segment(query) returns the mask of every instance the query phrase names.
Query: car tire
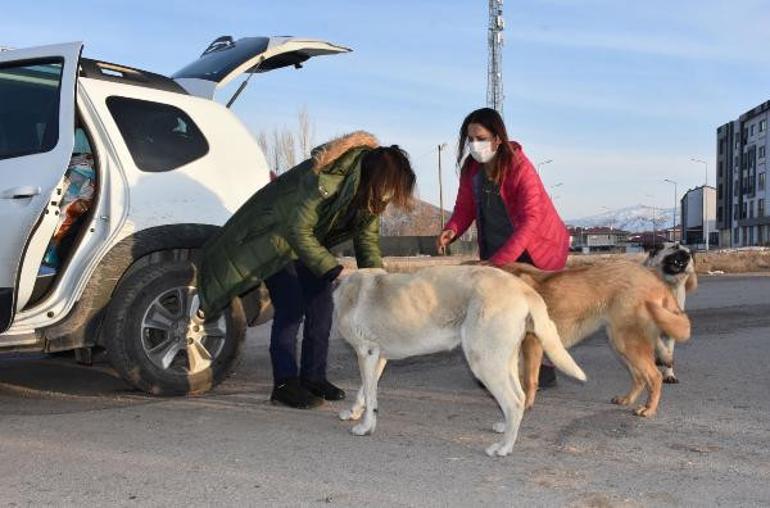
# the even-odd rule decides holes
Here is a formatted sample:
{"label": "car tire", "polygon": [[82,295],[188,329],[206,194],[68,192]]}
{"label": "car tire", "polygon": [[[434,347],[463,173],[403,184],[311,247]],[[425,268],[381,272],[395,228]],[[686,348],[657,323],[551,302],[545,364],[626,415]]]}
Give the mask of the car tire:
{"label": "car tire", "polygon": [[118,286],[111,300],[102,330],[102,338],[111,364],[128,383],[141,390],[156,395],[179,395],[204,393],[226,378],[235,366],[242,350],[246,332],[246,318],[240,299],[236,299],[220,316],[200,326],[192,322],[191,317],[197,309],[198,301],[194,265],[190,260],[161,261],[130,273]]}

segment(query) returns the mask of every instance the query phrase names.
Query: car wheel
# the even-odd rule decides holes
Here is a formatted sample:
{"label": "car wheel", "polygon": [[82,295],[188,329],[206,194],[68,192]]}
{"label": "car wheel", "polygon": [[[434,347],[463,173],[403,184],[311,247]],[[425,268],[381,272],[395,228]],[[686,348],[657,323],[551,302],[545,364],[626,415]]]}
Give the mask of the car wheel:
{"label": "car wheel", "polygon": [[198,296],[195,281],[195,269],[191,261],[166,261],[137,270],[120,283],[111,300],[102,333],[108,356],[113,366],[128,383],[141,390],[158,395],[196,394],[206,392],[227,377],[234,367],[242,349],[246,331],[246,318],[241,302],[237,299],[217,318],[199,326],[190,319],[198,307]]}

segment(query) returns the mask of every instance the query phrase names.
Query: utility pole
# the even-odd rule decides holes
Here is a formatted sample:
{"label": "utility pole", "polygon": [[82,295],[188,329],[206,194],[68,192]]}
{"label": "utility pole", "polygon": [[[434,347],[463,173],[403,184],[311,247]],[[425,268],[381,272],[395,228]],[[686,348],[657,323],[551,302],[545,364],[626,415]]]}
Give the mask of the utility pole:
{"label": "utility pole", "polygon": [[[664,179],[664,182],[670,183],[674,185],[674,203],[672,219],[672,241],[676,241],[676,224],[677,216],[676,218],[677,200],[677,194],[678,196],[677,187],[678,183],[670,179]],[[680,240],[682,239],[683,235],[680,235]]]}
{"label": "utility pole", "polygon": [[504,98],[503,89],[502,64],[502,56],[504,21],[503,14],[503,0],[489,0],[488,45],[488,65],[487,88],[487,106],[496,110],[502,115]]}
{"label": "utility pole", "polygon": [[438,145],[438,169],[439,191],[440,217],[440,231],[444,231],[445,222],[443,196],[442,169],[441,162],[441,153],[443,148],[446,148],[447,144],[446,143],[442,143]]}

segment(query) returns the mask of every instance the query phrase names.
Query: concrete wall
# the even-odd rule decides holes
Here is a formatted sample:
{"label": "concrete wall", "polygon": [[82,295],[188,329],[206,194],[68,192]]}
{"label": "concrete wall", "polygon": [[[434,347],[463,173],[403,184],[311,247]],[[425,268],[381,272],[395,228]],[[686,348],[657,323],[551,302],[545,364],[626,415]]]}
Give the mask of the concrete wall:
{"label": "concrete wall", "polygon": [[[386,236],[380,238],[380,244],[383,256],[417,256],[421,255],[434,256],[438,255],[435,245],[436,236]],[[478,243],[459,240],[450,245],[449,254],[467,256],[478,256]],[[348,241],[330,250],[335,254],[339,256],[355,256],[352,241]]]}

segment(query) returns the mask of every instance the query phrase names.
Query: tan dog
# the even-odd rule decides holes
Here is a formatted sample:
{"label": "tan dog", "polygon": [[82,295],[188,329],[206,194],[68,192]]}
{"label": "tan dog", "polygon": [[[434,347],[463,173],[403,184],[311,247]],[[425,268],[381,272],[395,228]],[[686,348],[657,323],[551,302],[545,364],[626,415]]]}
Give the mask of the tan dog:
{"label": "tan dog", "polygon": [[486,449],[489,456],[505,456],[512,450],[524,410],[524,396],[518,373],[520,345],[527,331],[536,333],[541,353],[543,348],[557,368],[574,377],[585,381],[585,375],[566,351],[548,314],[545,303],[538,293],[521,280],[494,268],[477,266],[434,266],[411,273],[386,273],[382,270],[360,270],[344,278],[334,293],[334,318],[337,329],[357,353],[362,383],[353,406],[339,415],[342,420],[357,420],[363,416],[363,421],[352,428],[354,435],[372,434],[377,422],[377,384],[387,361],[450,350],[460,345],[474,375],[483,382],[500,406],[506,422],[494,425],[493,430],[503,434],[503,439]]}
{"label": "tan dog", "polygon": [[[698,279],[695,270],[695,258],[690,249],[677,242],[665,242],[652,250],[645,261],[644,265],[652,268],[659,277],[669,286],[681,309],[685,310],[686,294],[697,289]],[[678,383],[679,381],[674,372],[674,354],[675,340],[667,336],[663,336],[658,339],[656,346],[656,362],[662,369],[664,383]]]}
{"label": "tan dog", "polygon": [[[656,413],[661,395],[662,377],[655,365],[654,352],[657,339],[663,332],[677,341],[684,341],[690,337],[690,323],[688,317],[682,312],[668,287],[648,269],[639,264],[625,261],[613,261],[556,272],[543,272],[527,264],[514,263],[503,269],[519,276],[537,290],[546,302],[550,316],[556,325],[565,347],[570,348],[604,326],[611,344],[627,367],[632,378],[632,387],[626,395],[613,398],[612,403],[631,406],[646,387],[649,395],[645,405],[637,407],[633,413],[639,416],[652,416]],[[528,335],[522,346],[526,409],[534,404],[542,355],[542,351],[536,340]]]}

